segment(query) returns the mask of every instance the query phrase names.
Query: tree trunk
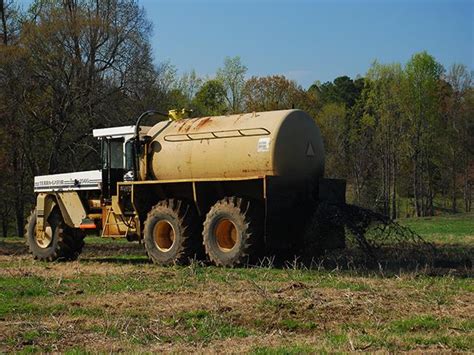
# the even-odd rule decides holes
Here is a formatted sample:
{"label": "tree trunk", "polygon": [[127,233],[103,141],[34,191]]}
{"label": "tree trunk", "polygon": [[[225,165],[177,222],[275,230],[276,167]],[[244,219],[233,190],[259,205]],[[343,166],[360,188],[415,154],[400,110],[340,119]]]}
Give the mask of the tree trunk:
{"label": "tree trunk", "polygon": [[464,180],[464,197],[465,212],[470,212],[471,210],[471,200],[472,196],[471,191],[471,185],[469,182],[469,172],[468,167],[465,171]]}
{"label": "tree trunk", "polygon": [[390,168],[391,167],[387,166],[386,175],[386,185],[384,189],[385,189],[384,204],[384,214],[387,216],[391,215],[390,214],[390,183],[391,185],[390,178]]}
{"label": "tree trunk", "polygon": [[387,191],[387,175],[388,177],[387,170],[387,163],[386,154],[384,154],[382,160],[382,188],[383,208],[383,213],[384,215],[388,215],[388,210]]}
{"label": "tree trunk", "polygon": [[452,208],[452,212],[455,213],[457,212],[457,208],[456,191],[456,169],[455,154],[453,154],[452,160],[452,164],[451,168],[452,168],[451,174],[452,184]]}
{"label": "tree trunk", "polygon": [[2,219],[2,234],[3,238],[9,237],[8,236],[8,216],[3,216]]}
{"label": "tree trunk", "polygon": [[420,168],[419,175],[419,187],[420,191],[421,207],[421,215],[422,217],[426,216],[426,194],[424,181],[425,175],[424,177],[425,169],[425,164],[424,155],[422,151],[421,156],[421,161],[419,165],[419,170]]}
{"label": "tree trunk", "polygon": [[413,188],[414,198],[415,216],[420,218],[421,214],[421,213],[419,201],[419,190],[418,178],[419,180],[418,173],[418,169],[417,156],[415,155],[413,163],[414,164],[413,173]]}
{"label": "tree trunk", "polygon": [[391,219],[396,219],[397,217],[397,206],[396,201],[397,203],[396,184],[396,159],[395,154],[392,154],[392,172],[391,170],[392,176],[392,190],[391,211]]}
{"label": "tree trunk", "polygon": [[[22,194],[20,191],[21,195],[15,196],[15,210],[16,224],[16,228],[17,236],[20,237],[23,235],[25,221],[24,218],[24,204],[22,196],[21,197]],[[17,190],[17,186],[15,186],[15,190]]]}
{"label": "tree trunk", "polygon": [[0,7],[2,23],[3,40],[3,44],[6,45],[8,45],[8,37],[7,20],[5,12],[6,8],[6,6],[4,0],[0,0]]}
{"label": "tree trunk", "polygon": [[434,188],[433,184],[432,177],[431,169],[429,169],[428,174],[429,174],[428,181],[428,191],[427,210],[427,214],[431,215],[429,216],[434,216]]}
{"label": "tree trunk", "polygon": [[25,221],[24,216],[24,193],[23,189],[24,183],[24,170],[20,158],[22,157],[18,157],[18,151],[14,151],[13,162],[13,172],[18,178],[14,180],[14,187],[13,185],[15,195],[14,200],[14,206],[16,222],[16,232],[18,237],[21,237],[23,234]]}

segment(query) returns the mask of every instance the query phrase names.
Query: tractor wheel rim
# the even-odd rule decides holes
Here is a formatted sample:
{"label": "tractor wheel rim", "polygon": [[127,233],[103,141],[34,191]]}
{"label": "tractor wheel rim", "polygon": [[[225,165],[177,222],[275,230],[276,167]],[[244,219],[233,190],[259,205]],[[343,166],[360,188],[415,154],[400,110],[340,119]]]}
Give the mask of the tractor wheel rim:
{"label": "tractor wheel rim", "polygon": [[217,245],[219,249],[223,252],[230,252],[234,248],[237,243],[237,229],[234,223],[230,219],[224,218],[218,221],[214,229],[214,234]]}
{"label": "tractor wheel rim", "polygon": [[36,243],[39,247],[43,249],[47,248],[51,245],[53,238],[53,232],[51,226],[46,226],[44,233],[41,234],[35,233],[35,237]]}
{"label": "tractor wheel rim", "polygon": [[160,251],[165,252],[169,251],[173,247],[175,240],[175,232],[172,224],[167,221],[164,220],[157,222],[154,228],[153,233],[155,245]]}

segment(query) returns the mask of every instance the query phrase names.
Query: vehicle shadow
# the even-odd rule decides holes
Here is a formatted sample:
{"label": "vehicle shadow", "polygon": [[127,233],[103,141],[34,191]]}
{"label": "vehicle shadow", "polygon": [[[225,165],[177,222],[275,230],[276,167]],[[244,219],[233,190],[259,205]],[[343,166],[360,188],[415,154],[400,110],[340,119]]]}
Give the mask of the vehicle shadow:
{"label": "vehicle shadow", "polygon": [[443,244],[439,245],[433,244],[427,245],[423,248],[418,244],[402,243],[404,244],[395,244],[381,248],[374,249],[369,253],[357,246],[350,246],[344,249],[321,252],[316,255],[307,252],[302,255],[296,254],[290,257],[266,257],[259,260],[258,266],[262,267],[291,268],[296,268],[312,270],[336,270],[353,271],[359,274],[376,273],[387,276],[399,274],[403,272],[421,274],[429,276],[443,276],[474,277],[473,261],[474,253],[474,246],[467,246],[463,244]]}
{"label": "vehicle shadow", "polygon": [[20,238],[0,238],[0,255],[19,256],[28,255],[29,251],[27,246],[24,240]]}
{"label": "vehicle shadow", "polygon": [[[431,244],[433,248],[420,249],[420,244],[410,245],[406,243],[399,245],[393,245],[375,250],[372,256],[358,246],[349,246],[344,249],[321,252],[307,250],[301,254],[274,255],[270,254],[241,266],[245,268],[268,268],[314,270],[331,270],[352,271],[361,275],[377,273],[384,276],[394,275],[404,272],[435,276],[474,277],[473,263],[474,253],[474,246],[463,244]],[[107,263],[121,265],[142,265],[151,264],[147,256],[143,245],[138,243],[109,242],[105,243],[96,242],[90,243],[86,242],[84,250],[77,261],[87,263]],[[17,238],[0,238],[0,256],[10,256],[24,258],[31,256],[23,239]],[[190,263],[197,263],[204,267],[212,264],[207,260],[191,260]]]}
{"label": "vehicle shadow", "polygon": [[127,264],[131,265],[150,264],[152,263],[146,256],[140,257],[132,256],[126,257],[85,257],[81,256],[79,259],[80,262],[92,263],[107,263],[127,265]]}

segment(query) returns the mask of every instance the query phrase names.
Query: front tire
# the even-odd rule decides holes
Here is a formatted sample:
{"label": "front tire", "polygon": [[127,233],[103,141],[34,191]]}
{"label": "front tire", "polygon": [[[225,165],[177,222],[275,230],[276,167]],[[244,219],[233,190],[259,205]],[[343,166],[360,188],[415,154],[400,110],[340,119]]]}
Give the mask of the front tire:
{"label": "front tire", "polygon": [[187,263],[191,259],[199,256],[199,220],[196,212],[194,206],[184,201],[175,199],[169,199],[160,202],[152,208],[148,215],[144,225],[144,241],[146,250],[149,257],[155,264],[164,265],[180,264]]}
{"label": "front tire", "polygon": [[30,251],[36,259],[43,261],[68,260],[75,260],[82,251],[84,244],[83,240],[85,236],[82,231],[66,226],[59,211],[54,208],[45,224],[45,233],[41,236],[36,233],[36,223],[37,219],[36,210],[33,211],[29,217],[25,229],[25,237]]}
{"label": "front tire", "polygon": [[231,267],[255,261],[257,258],[263,243],[263,209],[259,206],[258,202],[235,197],[227,197],[214,204],[207,215],[204,223],[203,234],[203,243],[207,254],[211,261],[217,265]]}

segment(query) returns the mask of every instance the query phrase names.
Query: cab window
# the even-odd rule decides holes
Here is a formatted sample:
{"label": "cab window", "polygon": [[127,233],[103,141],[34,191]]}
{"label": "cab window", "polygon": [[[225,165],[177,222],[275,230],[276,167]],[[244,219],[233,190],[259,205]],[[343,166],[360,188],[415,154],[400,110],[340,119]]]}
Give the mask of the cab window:
{"label": "cab window", "polygon": [[125,147],[125,170],[128,171],[132,171],[134,168],[134,140],[130,140],[126,142]]}
{"label": "cab window", "polygon": [[112,169],[123,169],[124,167],[123,138],[121,139],[104,139],[102,142],[102,168],[105,169],[111,168]]}

